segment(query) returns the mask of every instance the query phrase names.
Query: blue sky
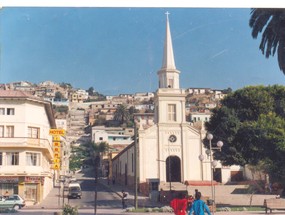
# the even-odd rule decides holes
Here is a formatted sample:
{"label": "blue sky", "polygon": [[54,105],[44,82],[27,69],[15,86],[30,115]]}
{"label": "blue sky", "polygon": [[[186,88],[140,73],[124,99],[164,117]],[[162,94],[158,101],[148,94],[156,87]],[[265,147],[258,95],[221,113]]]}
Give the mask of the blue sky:
{"label": "blue sky", "polygon": [[170,12],[170,23],[176,66],[181,71],[180,80],[180,88],[199,87],[207,87],[217,89],[225,89],[229,87],[235,90],[250,85],[267,85],[280,84],[284,85],[285,77],[278,67],[277,56],[266,59],[259,50],[260,37],[256,40],[251,37],[251,30],[248,24],[250,16],[250,8],[106,8],[20,7],[3,7],[0,11],[0,40],[1,52],[0,83],[8,83],[22,80],[37,83],[47,80],[51,80],[58,83],[63,82],[71,83],[73,87],[87,89],[92,86],[96,90],[107,95],[114,95],[122,93],[149,92],[155,91],[158,86],[157,72],[161,67],[165,33],[166,11]]}

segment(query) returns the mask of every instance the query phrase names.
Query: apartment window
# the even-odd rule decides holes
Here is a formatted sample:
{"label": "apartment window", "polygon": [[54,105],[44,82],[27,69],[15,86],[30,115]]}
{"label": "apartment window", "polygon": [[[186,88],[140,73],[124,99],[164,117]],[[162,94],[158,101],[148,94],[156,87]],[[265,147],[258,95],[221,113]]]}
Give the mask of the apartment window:
{"label": "apartment window", "polygon": [[103,137],[100,137],[99,140],[102,141],[103,139]]}
{"label": "apartment window", "polygon": [[169,104],[168,107],[168,120],[171,121],[176,121],[176,105],[174,104]]}
{"label": "apartment window", "polygon": [[6,126],[6,137],[14,137],[14,126]]}
{"label": "apartment window", "polygon": [[5,108],[0,108],[0,115],[5,115]]}
{"label": "apartment window", "polygon": [[40,164],[40,154],[38,153],[33,153],[27,152],[26,155],[26,165],[31,166],[39,166]]}
{"label": "apartment window", "polygon": [[13,108],[7,108],[7,115],[14,115],[15,113],[15,109]]}
{"label": "apartment window", "polygon": [[0,126],[0,137],[4,137],[4,126]]}
{"label": "apartment window", "polygon": [[3,157],[3,153],[1,151],[0,153],[0,165],[2,165]]}
{"label": "apartment window", "polygon": [[28,127],[28,137],[33,138],[40,138],[40,128],[34,127]]}
{"label": "apartment window", "polygon": [[8,152],[6,153],[7,161],[7,165],[19,165],[19,152]]}

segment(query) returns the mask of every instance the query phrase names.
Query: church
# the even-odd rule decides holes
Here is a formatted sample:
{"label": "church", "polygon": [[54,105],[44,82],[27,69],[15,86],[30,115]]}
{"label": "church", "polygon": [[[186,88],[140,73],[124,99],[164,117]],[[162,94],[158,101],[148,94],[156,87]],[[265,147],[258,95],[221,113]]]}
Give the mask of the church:
{"label": "church", "polygon": [[[166,23],[166,33],[164,45],[163,60],[161,69],[157,72],[159,81],[157,90],[155,94],[154,103],[155,108],[154,117],[154,124],[146,128],[141,122],[137,122],[138,129],[136,141],[128,146],[116,156],[112,160],[112,169],[111,173],[113,178],[116,178],[117,183],[132,187],[135,183],[135,176],[137,179],[138,187],[141,192],[147,194],[154,190],[160,190],[164,189],[173,190],[177,189],[178,184],[182,184],[185,190],[184,182],[195,183],[211,181],[211,170],[210,163],[199,160],[199,156],[203,154],[207,157],[202,141],[205,138],[206,132],[203,128],[199,130],[193,127],[190,123],[186,121],[185,104],[186,91],[180,88],[180,71],[176,69],[169,20],[167,12]],[[216,169],[218,173],[219,182],[223,183],[229,181],[232,167],[224,167],[218,164]],[[239,168],[235,169],[240,172]]]}

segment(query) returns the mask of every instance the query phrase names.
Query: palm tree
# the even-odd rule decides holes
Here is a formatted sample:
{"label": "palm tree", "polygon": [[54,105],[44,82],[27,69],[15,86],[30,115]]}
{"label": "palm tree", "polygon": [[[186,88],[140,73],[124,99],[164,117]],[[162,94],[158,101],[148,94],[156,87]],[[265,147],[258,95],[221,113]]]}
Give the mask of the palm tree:
{"label": "palm tree", "polygon": [[98,170],[100,166],[100,156],[108,150],[108,145],[106,142],[102,142],[98,143],[99,144],[93,142],[89,142],[89,147],[91,159],[93,160],[95,177],[95,188],[94,205],[94,214],[96,215],[97,205],[97,193],[98,175]]}
{"label": "palm tree", "polygon": [[126,122],[130,119],[130,116],[129,111],[126,105],[122,104],[120,106],[119,104],[114,114],[114,119],[120,122],[120,124],[122,124]]}
{"label": "palm tree", "polygon": [[261,40],[259,48],[264,56],[264,53],[267,59],[271,54],[273,57],[277,50],[279,68],[285,75],[285,9],[255,8],[251,10],[251,16],[249,24],[252,29],[252,36],[255,40],[259,33],[263,31]]}

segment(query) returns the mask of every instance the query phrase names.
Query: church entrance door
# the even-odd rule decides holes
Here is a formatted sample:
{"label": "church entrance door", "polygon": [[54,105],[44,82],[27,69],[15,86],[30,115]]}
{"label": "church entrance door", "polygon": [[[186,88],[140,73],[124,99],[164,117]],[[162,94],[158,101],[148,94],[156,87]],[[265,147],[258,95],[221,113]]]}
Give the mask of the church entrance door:
{"label": "church entrance door", "polygon": [[179,157],[177,156],[169,156],[166,160],[166,176],[167,182],[181,182],[181,162]]}

